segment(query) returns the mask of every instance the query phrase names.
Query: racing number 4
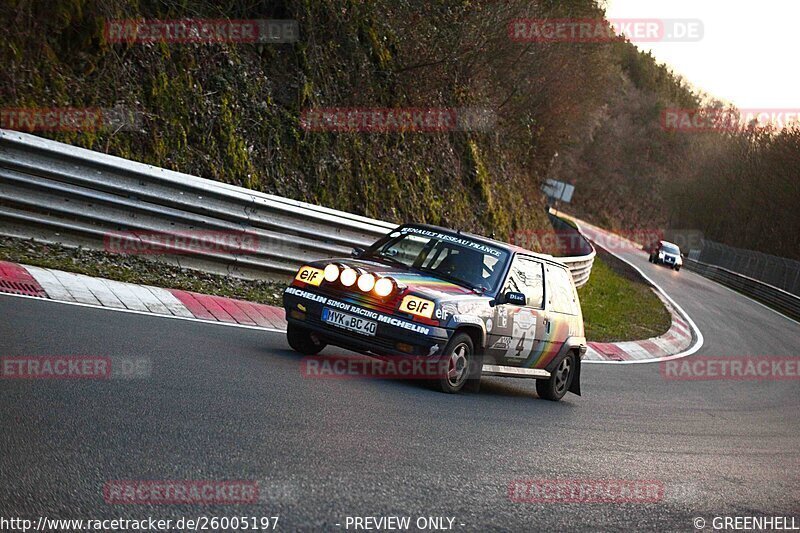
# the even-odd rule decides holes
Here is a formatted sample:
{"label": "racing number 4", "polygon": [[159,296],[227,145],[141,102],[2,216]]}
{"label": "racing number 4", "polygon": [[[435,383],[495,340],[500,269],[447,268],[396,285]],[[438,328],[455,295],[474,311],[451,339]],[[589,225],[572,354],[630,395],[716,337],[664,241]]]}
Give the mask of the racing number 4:
{"label": "racing number 4", "polygon": [[522,354],[525,349],[525,345],[526,333],[528,332],[524,332],[522,337],[517,344],[516,348],[517,350],[515,357],[525,357]]}
{"label": "racing number 4", "polygon": [[525,359],[532,352],[535,340],[535,335],[536,321],[535,317],[531,317],[531,320],[518,320],[519,316],[512,317],[512,339],[518,339],[517,343],[510,343],[505,355],[506,358],[517,359]]}

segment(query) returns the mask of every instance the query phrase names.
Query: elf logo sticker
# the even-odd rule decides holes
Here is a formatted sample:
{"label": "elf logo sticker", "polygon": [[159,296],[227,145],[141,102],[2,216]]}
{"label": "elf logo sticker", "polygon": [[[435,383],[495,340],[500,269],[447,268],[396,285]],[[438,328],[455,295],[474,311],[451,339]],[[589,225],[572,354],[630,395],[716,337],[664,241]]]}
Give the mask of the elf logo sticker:
{"label": "elf logo sticker", "polygon": [[434,310],[435,304],[431,301],[410,295],[404,297],[399,308],[400,311],[427,318],[431,318]]}
{"label": "elf logo sticker", "polygon": [[315,268],[308,266],[303,266],[299,271],[295,279],[315,286],[319,286],[323,279],[323,270]]}

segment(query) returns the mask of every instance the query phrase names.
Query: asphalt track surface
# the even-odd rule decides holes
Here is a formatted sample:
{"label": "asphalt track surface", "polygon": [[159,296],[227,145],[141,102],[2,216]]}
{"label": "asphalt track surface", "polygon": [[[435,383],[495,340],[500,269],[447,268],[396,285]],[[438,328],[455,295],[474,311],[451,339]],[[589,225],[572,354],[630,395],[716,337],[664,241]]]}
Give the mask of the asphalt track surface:
{"label": "asphalt track surface", "polygon": [[[800,381],[680,381],[664,379],[657,364],[585,365],[582,398],[570,394],[559,404],[538,399],[533,381],[487,377],[479,394],[445,395],[414,382],[370,379],[324,380],[301,377],[300,356],[289,350],[283,334],[103,310],[0,295],[0,355],[54,355],[77,354],[148,358],[153,368],[149,378],[134,380],[0,380],[0,517],[117,518],[280,515],[278,531],[345,530],[346,516],[455,516],[454,531],[694,531],[693,519],[727,515],[800,516]],[[637,253],[632,260],[694,318],[706,341],[696,356],[798,355],[800,325],[696,274],[651,265]],[[101,490],[106,480],[258,480],[261,503],[231,506],[105,504]],[[656,480],[664,485],[663,499],[653,503],[514,503],[508,497],[509,483],[517,479]]]}

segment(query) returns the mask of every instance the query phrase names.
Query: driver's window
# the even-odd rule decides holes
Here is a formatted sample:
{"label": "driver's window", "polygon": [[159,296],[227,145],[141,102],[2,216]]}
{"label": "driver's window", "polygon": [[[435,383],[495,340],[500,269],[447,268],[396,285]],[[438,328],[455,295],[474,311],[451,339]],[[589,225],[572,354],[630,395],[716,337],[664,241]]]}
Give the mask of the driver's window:
{"label": "driver's window", "polygon": [[544,280],[543,267],[542,263],[518,255],[513,262],[504,288],[504,292],[510,291],[523,293],[526,297],[526,305],[532,307],[543,309],[544,293]]}

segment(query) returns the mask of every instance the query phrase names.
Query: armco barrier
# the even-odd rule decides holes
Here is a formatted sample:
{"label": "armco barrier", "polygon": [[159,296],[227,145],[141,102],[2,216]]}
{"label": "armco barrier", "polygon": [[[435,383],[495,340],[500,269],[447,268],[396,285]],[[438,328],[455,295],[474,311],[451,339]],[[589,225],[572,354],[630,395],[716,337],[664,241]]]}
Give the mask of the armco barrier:
{"label": "armco barrier", "polygon": [[574,281],[577,287],[581,287],[587,283],[590,275],[596,253],[592,244],[580,231],[558,216],[553,210],[549,210],[548,215],[554,230],[558,233],[574,232],[577,238],[568,240],[571,245],[574,249],[569,257],[559,257],[558,259],[570,268]]}
{"label": "armco barrier", "polygon": [[[201,270],[257,279],[293,274],[302,263],[318,259],[348,255],[353,247],[365,247],[395,228],[395,224],[284,198],[140,163],[14,131],[0,130],[0,234],[102,250],[106,238],[115,232],[149,232],[177,235],[199,231],[234,232],[251,238],[255,245],[239,254],[217,249],[200,250],[190,255],[163,256],[172,262]],[[571,270],[579,287],[589,279],[594,252],[588,256],[560,258]]]}
{"label": "armco barrier", "polygon": [[698,261],[687,257],[684,261],[684,267],[700,274],[721,284],[736,290],[777,310],[795,319],[800,319],[800,297],[768,284],[721,267]]}

